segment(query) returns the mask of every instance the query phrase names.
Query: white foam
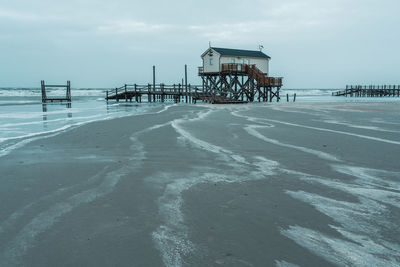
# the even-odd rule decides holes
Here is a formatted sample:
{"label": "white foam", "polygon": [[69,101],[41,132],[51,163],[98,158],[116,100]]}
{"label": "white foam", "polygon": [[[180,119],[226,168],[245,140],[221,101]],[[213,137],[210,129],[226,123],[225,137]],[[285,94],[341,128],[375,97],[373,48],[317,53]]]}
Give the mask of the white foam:
{"label": "white foam", "polygon": [[339,161],[336,157],[330,154],[320,151],[304,147],[294,145],[280,142],[280,141],[265,137],[265,136],[259,133],[256,129],[260,128],[264,128],[264,126],[250,125],[244,128],[249,134],[257,138],[269,143],[276,145],[293,149],[301,151],[310,154],[314,155],[322,159],[334,161]]}
{"label": "white foam", "polygon": [[300,266],[295,264],[284,261],[279,261],[277,260],[275,261],[276,267],[300,267]]}
{"label": "white foam", "polygon": [[378,243],[364,236],[355,235],[344,230],[340,230],[341,234],[356,242],[351,242],[324,234],[320,232],[296,225],[297,226],[291,226],[285,230],[281,230],[282,234],[291,239],[301,246],[305,247],[313,253],[325,259],[335,265],[346,266],[399,266],[399,251],[397,246],[392,247]]}
{"label": "white foam", "polygon": [[382,187],[389,190],[400,190],[400,172],[391,172],[391,171],[366,168],[356,166],[340,165],[336,164],[331,167],[336,171],[357,178],[356,182],[361,185],[368,185],[377,188],[377,187],[382,188]]}
{"label": "white foam", "polygon": [[385,121],[381,118],[374,118],[370,120],[372,121],[370,122],[383,124],[394,125],[400,125],[400,123],[398,122],[391,122]]}
{"label": "white foam", "polygon": [[299,146],[297,146],[280,142],[280,141],[265,137],[265,136],[259,133],[256,129],[259,128],[268,128],[275,127],[275,125],[270,123],[266,122],[271,120],[267,119],[264,119],[248,116],[243,115],[239,114],[236,110],[236,112],[231,112],[232,115],[238,117],[243,118],[249,121],[259,123],[264,125],[265,126],[253,125],[249,125],[244,128],[249,134],[266,142],[268,142],[277,145],[294,149],[307,153],[315,155],[323,159],[334,161],[341,161],[334,156],[325,152]]}
{"label": "white foam", "polygon": [[268,122],[267,121],[266,119],[253,117],[240,114],[239,113],[238,111],[232,111],[231,114],[232,115],[236,117],[242,118],[247,120],[251,122],[259,123],[272,128],[273,127],[275,127],[275,125]]}
{"label": "white foam", "polygon": [[258,171],[265,175],[272,175],[276,174],[276,170],[278,169],[279,165],[279,163],[275,161],[267,159],[261,156],[258,156],[254,157],[254,159],[258,160],[252,163],[253,165],[258,167]]}
{"label": "white foam", "polygon": [[[328,187],[337,189],[357,197],[366,198],[382,203],[388,204],[400,208],[400,201],[399,182],[395,181],[397,177],[400,177],[398,172],[393,172],[342,165],[333,165],[333,169],[337,171],[345,174],[354,176],[356,179],[352,181],[348,181],[344,182],[339,180],[334,180],[326,178],[314,176],[309,174],[283,169],[281,171],[288,174],[296,175],[302,180],[313,183],[318,183]],[[371,175],[378,172],[380,176]],[[369,173],[367,175],[363,174],[363,172]],[[389,180],[390,176],[393,180]]]}
{"label": "white foam", "polygon": [[201,113],[196,118],[192,119],[177,119],[172,122],[172,126],[178,134],[180,134],[183,138],[187,140],[197,147],[222,156],[228,156],[238,162],[243,163],[247,163],[245,159],[241,156],[236,154],[229,150],[202,140],[196,137],[191,134],[181,126],[182,123],[187,122],[192,122],[198,120],[203,120],[213,112],[213,110],[209,110]]}
{"label": "white foam", "polygon": [[331,218],[342,225],[347,230],[366,235],[380,236],[378,225],[384,228],[394,226],[386,221],[387,210],[385,206],[373,200],[366,198],[360,198],[358,202],[350,202],[337,200],[325,197],[315,194],[302,191],[287,191],[285,192],[294,198],[313,205],[317,210]]}
{"label": "white foam", "polygon": [[298,127],[315,130],[320,131],[328,132],[346,135],[362,138],[375,141],[387,143],[391,144],[400,145],[400,142],[392,140],[375,137],[364,135],[347,132],[335,130],[324,128],[310,126],[298,124],[287,122],[269,119],[265,119],[268,121],[286,125]]}
{"label": "white foam", "polygon": [[348,127],[353,128],[369,130],[377,131],[382,132],[400,133],[400,131],[386,129],[379,127],[367,125],[358,125],[353,123],[342,121],[335,120],[331,119],[326,119],[328,120],[323,120],[323,122],[331,124],[343,125]]}
{"label": "white foam", "polygon": [[350,194],[358,198],[355,202],[333,199],[316,194],[302,191],[285,191],[292,197],[314,206],[318,211],[328,216],[337,222],[340,226],[330,226],[352,242],[339,239],[297,226],[288,230],[281,232],[300,245],[321,256],[335,264],[363,266],[367,264],[375,266],[397,266],[400,262],[400,246],[386,240],[382,233],[388,229],[397,229],[398,225],[391,217],[387,204],[399,207],[400,199],[400,192],[396,192],[399,184],[393,180],[387,181],[387,177],[397,178],[399,173],[342,165],[333,165],[334,170],[356,177],[356,180],[344,182],[288,170],[282,171],[287,173],[294,174],[304,181],[321,184],[330,188],[334,188]]}
{"label": "white foam", "polygon": [[[316,114],[320,115],[324,113],[327,114],[331,111],[324,106],[319,106],[318,103],[308,103],[302,102],[304,103],[288,103],[281,105],[272,105],[268,107],[272,109],[273,110],[289,113],[304,114],[309,115],[316,116]],[[290,108],[288,108],[288,105],[290,105]]]}

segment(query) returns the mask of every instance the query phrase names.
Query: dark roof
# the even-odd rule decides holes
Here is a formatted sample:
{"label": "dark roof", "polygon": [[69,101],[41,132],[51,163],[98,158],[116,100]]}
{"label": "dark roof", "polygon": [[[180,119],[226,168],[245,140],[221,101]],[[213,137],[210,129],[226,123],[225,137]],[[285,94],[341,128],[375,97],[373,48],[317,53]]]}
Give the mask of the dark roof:
{"label": "dark roof", "polygon": [[262,52],[260,51],[245,50],[235,49],[222,48],[210,47],[222,55],[233,56],[251,57],[262,58],[266,58],[270,59],[270,57]]}

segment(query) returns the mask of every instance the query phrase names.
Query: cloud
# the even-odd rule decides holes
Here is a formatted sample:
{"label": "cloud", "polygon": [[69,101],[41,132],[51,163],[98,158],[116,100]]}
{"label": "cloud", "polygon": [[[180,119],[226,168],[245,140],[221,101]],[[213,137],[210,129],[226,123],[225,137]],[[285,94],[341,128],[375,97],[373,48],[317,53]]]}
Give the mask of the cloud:
{"label": "cloud", "polygon": [[11,9],[0,8],[0,19],[3,19],[16,21],[28,23],[33,22],[45,21],[56,20],[63,20],[63,18],[59,16],[55,16],[46,14],[42,14],[42,15],[37,13],[24,11],[18,11]]}
{"label": "cloud", "polygon": [[153,24],[145,22],[126,19],[126,20],[111,21],[97,27],[97,32],[101,33],[110,34],[117,34],[138,33],[150,33],[159,32],[176,28],[176,26],[169,24]]}
{"label": "cloud", "polygon": [[40,19],[40,17],[34,14],[29,13],[25,12],[19,12],[12,10],[1,8],[0,9],[0,18],[3,19],[18,20],[29,21],[36,20]]}

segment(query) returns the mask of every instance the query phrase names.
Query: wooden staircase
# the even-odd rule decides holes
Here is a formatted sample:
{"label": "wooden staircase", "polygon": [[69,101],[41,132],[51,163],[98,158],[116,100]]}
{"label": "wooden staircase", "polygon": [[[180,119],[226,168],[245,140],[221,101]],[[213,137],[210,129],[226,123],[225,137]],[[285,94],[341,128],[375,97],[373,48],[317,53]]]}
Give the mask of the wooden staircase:
{"label": "wooden staircase", "polygon": [[257,82],[257,86],[260,87],[282,87],[282,77],[272,77],[266,76],[268,75],[264,73],[254,65],[229,63],[230,64],[222,64],[222,71],[238,72],[245,73],[247,74]]}
{"label": "wooden staircase", "polygon": [[247,72],[251,78],[252,76],[252,78],[257,81],[257,85],[260,87],[264,87],[269,86],[278,87],[282,86],[282,78],[280,77],[278,78],[266,76],[268,75],[264,73],[254,65],[248,65]]}

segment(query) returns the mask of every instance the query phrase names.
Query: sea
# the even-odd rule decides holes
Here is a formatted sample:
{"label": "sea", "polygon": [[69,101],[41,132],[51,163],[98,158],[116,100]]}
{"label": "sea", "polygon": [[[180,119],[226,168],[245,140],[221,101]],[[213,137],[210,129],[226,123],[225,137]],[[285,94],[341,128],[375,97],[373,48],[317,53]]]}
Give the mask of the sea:
{"label": "sea", "polygon": [[[72,102],[68,104],[59,102],[43,104],[41,102],[41,92],[40,88],[0,88],[0,157],[7,154],[13,149],[22,145],[30,140],[36,139],[43,135],[56,134],[61,131],[94,121],[111,119],[126,116],[137,114],[143,114],[152,110],[161,108],[164,106],[175,104],[173,102],[157,103],[142,103],[119,101],[121,102],[109,101],[105,101],[106,89],[98,88],[80,88],[71,90],[72,98]],[[281,101],[279,104],[287,102],[287,94],[289,97],[289,102],[293,102],[296,93],[296,102],[384,102],[400,101],[399,97],[365,98],[337,97],[331,95],[332,93],[341,89],[281,89]],[[58,89],[54,88],[47,92],[48,96],[61,96],[65,95],[65,89]]]}

